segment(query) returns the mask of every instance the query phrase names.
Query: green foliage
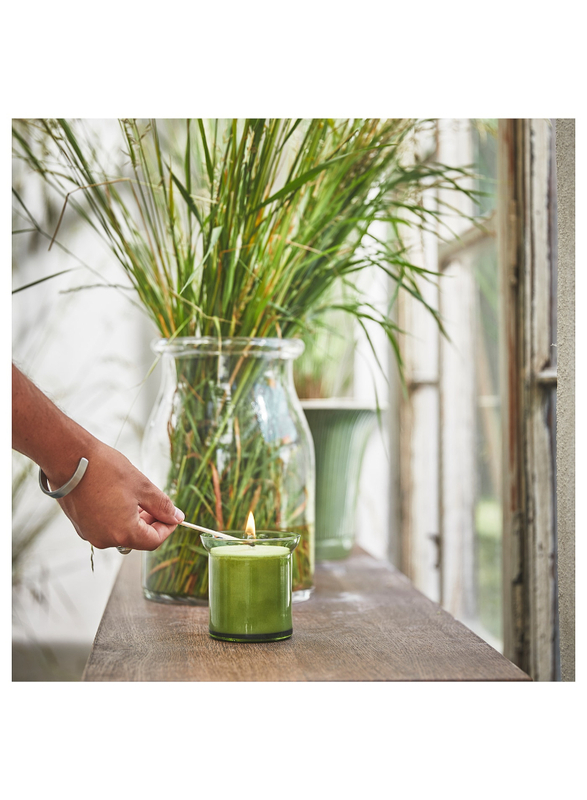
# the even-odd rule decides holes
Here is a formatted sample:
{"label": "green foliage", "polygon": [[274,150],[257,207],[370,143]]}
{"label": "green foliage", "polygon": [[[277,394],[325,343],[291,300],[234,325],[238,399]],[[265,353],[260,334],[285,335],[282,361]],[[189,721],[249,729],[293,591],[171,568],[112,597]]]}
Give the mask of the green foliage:
{"label": "green foliage", "polygon": [[[328,308],[336,308],[354,318],[362,328],[371,319],[383,327],[401,367],[396,328],[387,311],[377,310],[356,287],[360,271],[375,266],[395,281],[396,291],[404,290],[424,303],[417,281],[428,274],[410,262],[401,231],[407,225],[425,229],[444,216],[442,210],[425,207],[420,198],[423,188],[441,187],[470,192],[459,185],[466,171],[413,160],[413,140],[427,123],[411,119],[333,119],[120,120],[121,147],[127,163],[112,166],[112,154],[102,155],[94,133],[81,120],[17,120],[13,127],[14,153],[65,198],[64,215],[71,206],[104,237],[129,277],[143,305],[164,338],[180,335],[282,337],[301,336]],[[376,219],[388,223],[392,236],[385,242],[369,230]],[[338,281],[344,287],[345,302],[332,302],[332,289]]]}

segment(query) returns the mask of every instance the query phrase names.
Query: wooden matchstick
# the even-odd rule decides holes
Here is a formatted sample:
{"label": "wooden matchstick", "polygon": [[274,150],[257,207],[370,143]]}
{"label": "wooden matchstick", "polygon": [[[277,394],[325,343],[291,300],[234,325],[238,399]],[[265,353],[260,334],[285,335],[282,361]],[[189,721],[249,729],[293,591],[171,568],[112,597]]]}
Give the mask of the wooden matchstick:
{"label": "wooden matchstick", "polygon": [[201,532],[208,533],[212,535],[217,538],[226,539],[230,539],[240,541],[238,538],[221,532],[216,531],[203,527],[184,521],[178,524],[182,526],[190,528]]}

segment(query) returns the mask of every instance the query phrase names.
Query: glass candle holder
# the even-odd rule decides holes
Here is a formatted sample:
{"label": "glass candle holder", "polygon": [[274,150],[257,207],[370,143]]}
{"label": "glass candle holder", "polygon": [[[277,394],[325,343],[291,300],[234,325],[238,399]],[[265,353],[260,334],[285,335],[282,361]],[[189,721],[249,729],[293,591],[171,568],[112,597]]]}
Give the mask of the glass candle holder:
{"label": "glass candle holder", "polygon": [[257,539],[247,539],[244,532],[225,532],[238,538],[234,540],[220,539],[202,532],[201,540],[209,555],[209,632],[212,637],[223,641],[242,642],[278,641],[289,638],[293,633],[292,614],[292,554],[300,540],[300,534],[268,531],[257,531]]}

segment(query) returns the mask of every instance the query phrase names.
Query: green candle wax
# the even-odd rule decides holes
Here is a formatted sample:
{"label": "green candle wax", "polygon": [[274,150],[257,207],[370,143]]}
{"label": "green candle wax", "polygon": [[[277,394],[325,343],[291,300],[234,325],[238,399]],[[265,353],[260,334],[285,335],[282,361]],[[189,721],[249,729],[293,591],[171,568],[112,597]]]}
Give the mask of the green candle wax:
{"label": "green candle wax", "polygon": [[209,578],[209,630],[212,637],[236,641],[268,641],[287,638],[292,635],[292,577],[290,548],[280,545],[242,544],[213,547],[210,551]]}

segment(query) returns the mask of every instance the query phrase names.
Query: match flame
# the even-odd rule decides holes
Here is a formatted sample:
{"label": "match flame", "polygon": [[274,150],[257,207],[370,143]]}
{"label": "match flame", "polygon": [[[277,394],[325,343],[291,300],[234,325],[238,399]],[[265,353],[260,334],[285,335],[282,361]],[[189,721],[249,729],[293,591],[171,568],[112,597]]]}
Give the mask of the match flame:
{"label": "match flame", "polygon": [[252,512],[249,512],[246,523],[245,531],[247,538],[256,539],[256,530],[254,517]]}

